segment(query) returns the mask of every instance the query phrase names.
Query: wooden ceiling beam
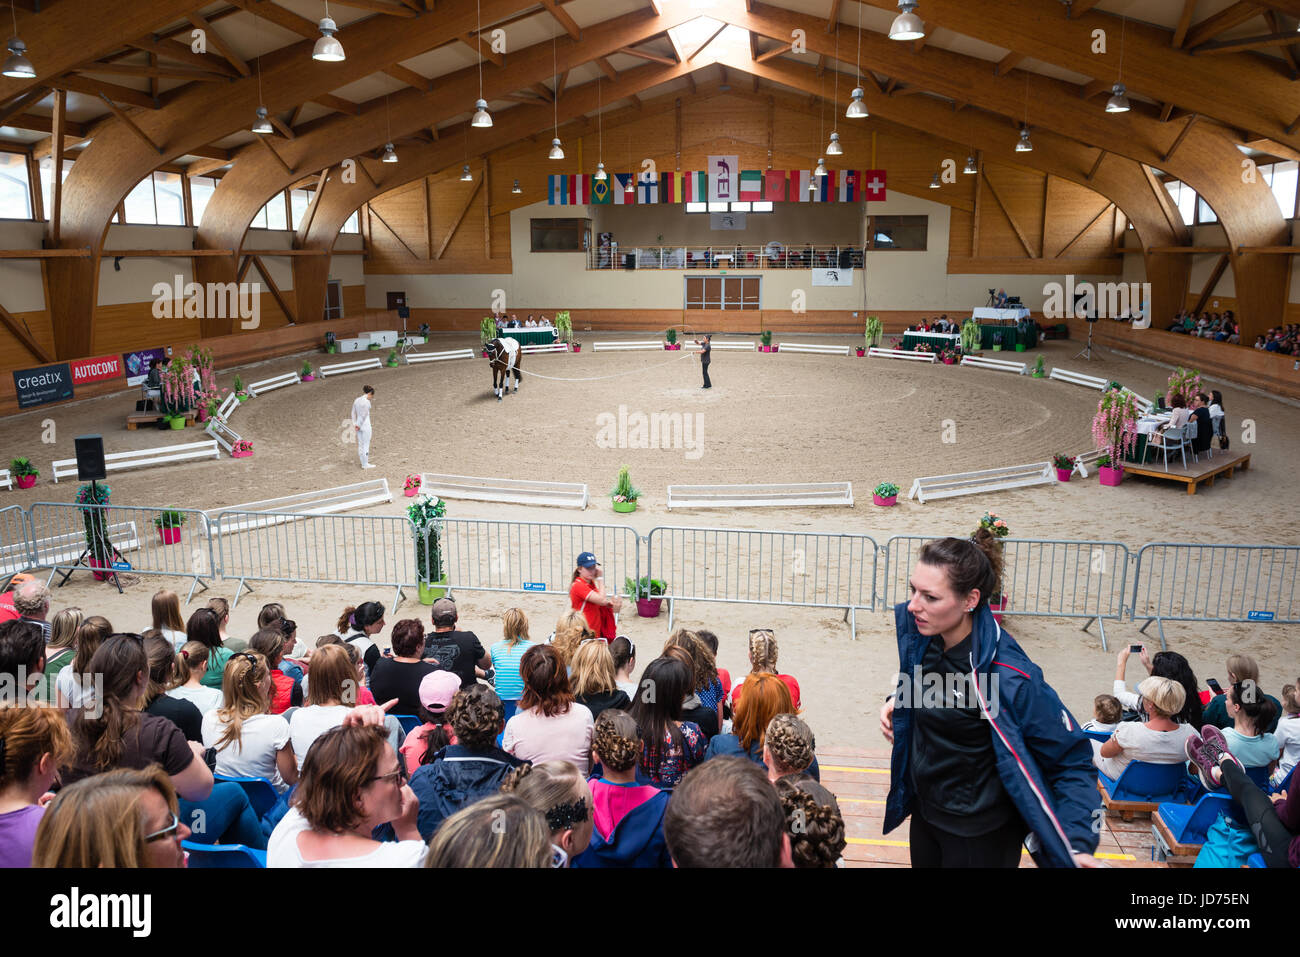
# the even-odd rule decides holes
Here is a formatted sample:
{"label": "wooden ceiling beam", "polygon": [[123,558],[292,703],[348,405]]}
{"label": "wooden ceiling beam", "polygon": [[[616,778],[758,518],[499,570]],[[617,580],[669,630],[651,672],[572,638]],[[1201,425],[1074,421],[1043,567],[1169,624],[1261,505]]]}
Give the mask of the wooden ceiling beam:
{"label": "wooden ceiling beam", "polygon": [[342,98],[332,94],[325,93],[313,95],[310,101],[340,113],[356,116],[361,115],[362,111],[361,106],[356,102]]}
{"label": "wooden ceiling beam", "polygon": [[1068,19],[1075,19],[1082,16],[1098,4],[1101,0],[1068,0],[1067,15]]}
{"label": "wooden ceiling beam", "polygon": [[321,36],[317,23],[272,2],[262,2],[262,0],[228,0],[234,5],[267,21],[314,42]]}
{"label": "wooden ceiling beam", "polygon": [[1269,34],[1219,41],[1208,42],[1188,50],[1192,55],[1219,55],[1281,46],[1283,51],[1289,58],[1290,52],[1287,48],[1297,41],[1297,30],[1280,30]]}
{"label": "wooden ceiling beam", "polygon": [[1261,15],[1262,11],[1259,5],[1251,0],[1240,0],[1191,27],[1184,41],[1184,46],[1192,50],[1222,33]]}
{"label": "wooden ceiling beam", "polygon": [[658,63],[669,66],[675,65],[678,61],[662,55],[630,47],[623,47],[614,52],[626,54],[652,62]]}
{"label": "wooden ceiling beam", "polygon": [[358,9],[362,9],[400,18],[411,18],[417,16],[417,12],[410,7],[403,4],[390,3],[383,0],[334,0],[339,5]]}
{"label": "wooden ceiling beam", "polygon": [[827,17],[827,21],[825,31],[829,34],[834,32],[837,25],[838,25],[841,5],[841,0],[831,0],[831,5]]}
{"label": "wooden ceiling beam", "polygon": [[434,85],[432,80],[423,76],[417,72],[399,64],[392,64],[385,67],[382,72],[394,79],[422,92],[429,92],[433,90]]}
{"label": "wooden ceiling beam", "polygon": [[609,80],[616,80],[619,75],[604,56],[595,58],[595,62]]}
{"label": "wooden ceiling beam", "polygon": [[700,54],[726,29],[729,24],[724,21],[697,49],[686,58],[686,62],[691,62]]}
{"label": "wooden ceiling beam", "polygon": [[76,68],[76,72],[83,74],[91,74],[154,78],[170,78],[206,82],[225,82],[234,74],[228,72],[221,73],[178,66],[162,66],[113,63],[88,63]]}
{"label": "wooden ceiling beam", "polygon": [[542,5],[568,34],[570,38],[576,41],[581,39],[582,32],[581,28],[576,22],[560,5],[556,0],[540,0]]}
{"label": "wooden ceiling beam", "polygon": [[1183,0],[1183,8],[1177,21],[1171,43],[1172,48],[1179,49],[1184,45],[1187,33],[1189,29],[1197,0]]}
{"label": "wooden ceiling beam", "polygon": [[187,64],[195,68],[217,73],[223,73],[229,76],[236,75],[232,64],[213,54],[198,54],[191,51],[190,43],[178,40],[161,40],[151,36],[134,39],[128,44],[132,49],[146,52],[174,62]]}
{"label": "wooden ceiling beam", "polygon": [[203,30],[206,37],[221,56],[242,76],[249,76],[252,71],[247,63],[222,36],[211,21],[205,19],[196,12],[189,16],[190,23],[197,29]]}
{"label": "wooden ceiling beam", "polygon": [[1087,100],[1112,89],[1113,82],[1101,79],[1095,79],[1079,87],[1079,95],[1081,99]]}
{"label": "wooden ceiling beam", "polygon": [[504,57],[500,54],[493,51],[490,43],[484,41],[482,34],[466,33],[457,38],[464,44],[498,67],[504,67]]}
{"label": "wooden ceiling beam", "polygon": [[752,59],[758,63],[763,63],[780,56],[792,49],[792,43],[786,42],[775,48],[760,54]]}
{"label": "wooden ceiling beam", "polygon": [[163,154],[163,149],[156,144],[134,121],[125,111],[105,95],[101,93],[100,97],[106,104],[117,119],[121,122],[141,141],[146,144],[158,154]]}
{"label": "wooden ceiling beam", "polygon": [[117,101],[148,110],[157,110],[160,104],[147,93],[115,84],[74,75],[64,75],[47,81],[49,85],[57,89],[86,94],[92,96],[108,96]]}

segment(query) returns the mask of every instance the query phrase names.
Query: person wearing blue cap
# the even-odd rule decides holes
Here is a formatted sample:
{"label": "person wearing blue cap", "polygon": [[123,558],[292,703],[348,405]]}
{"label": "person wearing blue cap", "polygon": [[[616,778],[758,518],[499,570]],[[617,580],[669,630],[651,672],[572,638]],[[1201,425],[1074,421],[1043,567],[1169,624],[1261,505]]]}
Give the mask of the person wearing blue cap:
{"label": "person wearing blue cap", "polygon": [[592,630],[607,641],[612,641],[618,636],[615,615],[622,608],[622,599],[616,595],[610,596],[603,591],[603,574],[594,554],[586,551],[578,555],[569,593],[572,609],[581,612]]}

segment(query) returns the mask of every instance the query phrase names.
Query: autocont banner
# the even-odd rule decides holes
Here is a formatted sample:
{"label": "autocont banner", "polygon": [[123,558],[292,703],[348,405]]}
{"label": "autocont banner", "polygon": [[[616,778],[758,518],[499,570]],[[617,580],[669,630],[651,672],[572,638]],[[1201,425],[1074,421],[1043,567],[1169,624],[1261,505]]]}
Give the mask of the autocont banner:
{"label": "autocont banner", "polygon": [[74,386],[121,377],[123,373],[123,366],[121,357],[117,355],[110,355],[74,361],[70,364]]}
{"label": "autocont banner", "polygon": [[71,399],[73,395],[73,377],[68,363],[61,363],[13,372],[18,408],[23,409],[49,403]]}
{"label": "autocont banner", "polygon": [[166,360],[166,350],[161,348],[134,351],[123,355],[122,359],[127,377],[127,385],[131,386],[140,385],[147,377],[150,363],[154,358]]}

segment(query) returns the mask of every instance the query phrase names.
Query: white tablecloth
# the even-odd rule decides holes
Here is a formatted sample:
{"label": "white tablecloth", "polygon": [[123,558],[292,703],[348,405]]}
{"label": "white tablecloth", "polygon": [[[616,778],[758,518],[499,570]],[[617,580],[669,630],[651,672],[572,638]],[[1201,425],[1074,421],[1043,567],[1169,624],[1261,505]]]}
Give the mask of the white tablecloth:
{"label": "white tablecloth", "polygon": [[1030,310],[1022,306],[1000,309],[985,307],[978,307],[972,310],[972,316],[976,319],[1007,320],[1017,320],[1030,317]]}
{"label": "white tablecloth", "polygon": [[961,337],[959,333],[950,333],[928,332],[910,330],[905,333],[906,336],[950,342],[951,343],[959,342]]}
{"label": "white tablecloth", "polygon": [[1170,421],[1170,417],[1166,415],[1164,416],[1145,416],[1138,419],[1136,425],[1136,432],[1139,434],[1145,434],[1149,435],[1153,433],[1160,427],[1166,424]]}

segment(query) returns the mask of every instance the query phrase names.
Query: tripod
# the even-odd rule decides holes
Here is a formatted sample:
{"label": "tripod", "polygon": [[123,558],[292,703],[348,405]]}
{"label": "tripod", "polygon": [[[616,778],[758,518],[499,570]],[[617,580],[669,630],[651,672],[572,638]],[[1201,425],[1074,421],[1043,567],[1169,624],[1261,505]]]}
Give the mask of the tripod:
{"label": "tripod", "polygon": [[1092,341],[1093,329],[1095,320],[1088,320],[1088,334],[1086,346],[1080,352],[1076,354],[1074,358],[1083,358],[1091,361],[1092,357],[1091,353],[1093,346]]}
{"label": "tripod", "polygon": [[415,350],[416,346],[410,340],[408,336],[407,325],[407,315],[401,314],[410,312],[406,309],[400,309],[399,313],[402,319],[402,331],[399,339],[400,345],[400,352],[404,355]]}

